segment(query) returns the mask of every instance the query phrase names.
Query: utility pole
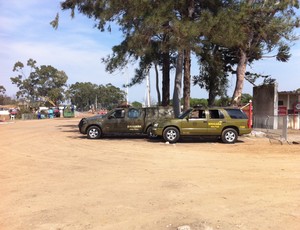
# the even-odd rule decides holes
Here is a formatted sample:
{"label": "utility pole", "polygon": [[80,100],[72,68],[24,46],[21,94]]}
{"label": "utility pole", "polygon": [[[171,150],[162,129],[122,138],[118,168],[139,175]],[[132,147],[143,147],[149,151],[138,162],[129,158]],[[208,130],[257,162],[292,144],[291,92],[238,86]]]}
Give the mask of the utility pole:
{"label": "utility pole", "polygon": [[146,87],[147,85],[146,92],[146,107],[150,107],[151,106],[150,97],[150,68],[148,68],[148,72],[146,76]]}
{"label": "utility pole", "polygon": [[97,110],[97,95],[96,93],[95,102],[95,110]]}
{"label": "utility pole", "polygon": [[128,93],[129,95],[129,89],[128,85],[129,81],[129,73],[127,65],[126,67],[126,77],[125,75],[126,79],[126,105],[129,105],[129,98]]}

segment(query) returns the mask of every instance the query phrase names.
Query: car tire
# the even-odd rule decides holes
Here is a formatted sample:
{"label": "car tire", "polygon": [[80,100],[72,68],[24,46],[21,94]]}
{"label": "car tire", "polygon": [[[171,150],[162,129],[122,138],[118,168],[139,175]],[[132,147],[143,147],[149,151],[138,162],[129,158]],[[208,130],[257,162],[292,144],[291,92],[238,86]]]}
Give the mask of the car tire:
{"label": "car tire", "polygon": [[228,128],[224,130],[223,130],[221,138],[223,143],[233,144],[234,143],[237,141],[238,134],[236,130],[232,128]]}
{"label": "car tire", "polygon": [[163,137],[166,142],[172,143],[176,143],[180,137],[180,134],[178,129],[174,127],[168,127],[164,130],[163,134]]}
{"label": "car tire", "polygon": [[153,139],[157,138],[157,135],[154,135],[152,131],[152,126],[150,126],[148,127],[146,133],[147,131],[147,136],[149,139]]}
{"label": "car tire", "polygon": [[87,135],[88,139],[99,139],[101,137],[101,133],[102,133],[100,128],[96,126],[92,126],[90,127],[89,127],[87,131]]}

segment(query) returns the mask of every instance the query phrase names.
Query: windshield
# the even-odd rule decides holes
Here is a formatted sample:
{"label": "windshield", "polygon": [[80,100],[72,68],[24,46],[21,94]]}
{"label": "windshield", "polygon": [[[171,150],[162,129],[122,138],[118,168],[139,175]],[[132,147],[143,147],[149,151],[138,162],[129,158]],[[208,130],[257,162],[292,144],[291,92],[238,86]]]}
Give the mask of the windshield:
{"label": "windshield", "polygon": [[103,118],[107,115],[105,114],[106,115],[102,114],[97,114],[91,117],[88,118],[92,119],[96,119]]}
{"label": "windshield", "polygon": [[185,118],[193,109],[189,109],[179,115],[178,118],[181,119]]}

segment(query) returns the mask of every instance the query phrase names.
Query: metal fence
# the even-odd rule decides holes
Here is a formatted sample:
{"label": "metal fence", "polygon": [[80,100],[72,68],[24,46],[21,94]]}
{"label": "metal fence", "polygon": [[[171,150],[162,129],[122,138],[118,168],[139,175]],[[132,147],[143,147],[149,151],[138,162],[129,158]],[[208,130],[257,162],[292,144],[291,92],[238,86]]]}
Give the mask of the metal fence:
{"label": "metal fence", "polygon": [[254,128],[264,130],[266,133],[267,138],[269,138],[269,141],[275,140],[281,143],[281,144],[284,142],[288,142],[288,116],[286,115],[282,116],[277,115],[279,116],[264,116],[254,117]]}
{"label": "metal fence", "polygon": [[288,116],[267,116],[266,122],[267,132],[267,136],[271,142],[271,140],[278,140],[281,144],[285,141],[286,143],[288,140],[287,132],[288,128],[287,122],[288,118]]}
{"label": "metal fence", "polygon": [[30,113],[25,113],[21,115],[22,120],[30,120],[36,118],[34,114]]}

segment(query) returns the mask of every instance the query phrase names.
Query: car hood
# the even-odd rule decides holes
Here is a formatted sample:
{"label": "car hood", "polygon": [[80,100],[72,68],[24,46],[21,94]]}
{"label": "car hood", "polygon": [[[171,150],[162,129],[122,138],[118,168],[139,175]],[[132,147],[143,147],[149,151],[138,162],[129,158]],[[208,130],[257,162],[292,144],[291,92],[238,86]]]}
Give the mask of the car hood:
{"label": "car hood", "polygon": [[83,118],[86,119],[88,121],[100,120],[104,120],[102,119],[106,116],[104,115],[95,115],[95,116]]}

